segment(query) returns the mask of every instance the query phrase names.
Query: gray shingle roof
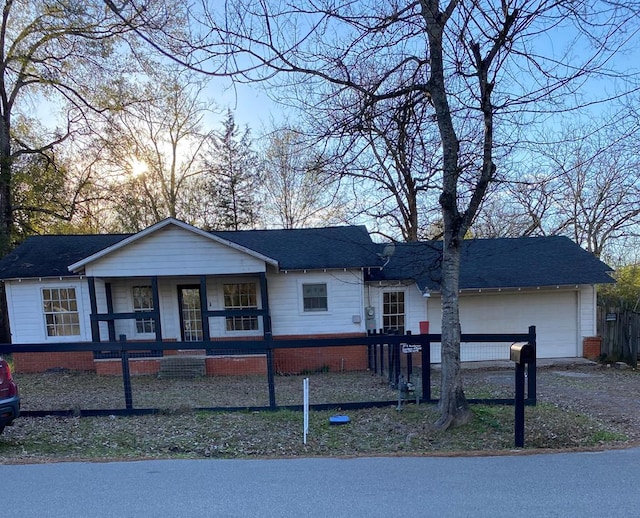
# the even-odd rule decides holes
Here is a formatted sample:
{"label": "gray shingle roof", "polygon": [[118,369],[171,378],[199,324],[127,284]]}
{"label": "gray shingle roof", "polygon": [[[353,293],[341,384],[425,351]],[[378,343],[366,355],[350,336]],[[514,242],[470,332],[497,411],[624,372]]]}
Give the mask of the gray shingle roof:
{"label": "gray shingle roof", "polygon": [[[376,266],[380,263],[373,245],[365,226],[345,226],[311,229],[232,231],[211,232],[217,236],[240,245],[278,261],[280,268],[292,270],[332,268],[355,268]],[[17,278],[69,276],[68,266],[121,241],[132,234],[121,234],[117,235],[73,235],[35,236],[31,237],[0,261],[0,279]]]}
{"label": "gray shingle roof", "polygon": [[375,267],[381,263],[365,226],[342,226],[310,229],[290,229],[239,231],[215,231],[210,233],[238,244],[278,261],[281,270],[321,269]]}
{"label": "gray shingle roof", "polygon": [[[608,274],[612,269],[604,263],[566,237],[555,236],[551,237],[480,239],[464,241],[461,257],[460,289],[505,288],[611,283],[614,279]],[[380,271],[371,271],[371,280],[416,280],[421,289],[439,290],[441,281],[442,241],[413,243],[397,243],[386,266]],[[380,245],[378,253],[383,254],[384,245]]]}
{"label": "gray shingle roof", "polygon": [[[366,268],[367,280],[415,280],[421,289],[427,288],[436,291],[440,289],[442,242],[398,243],[391,247],[385,244],[373,244],[364,225],[310,229],[233,231],[211,232],[218,237],[233,242],[277,261],[281,270],[352,268]],[[463,245],[460,285],[461,289],[504,288],[610,283],[613,279],[606,273],[612,269],[565,237],[466,240]],[[69,276],[68,266],[117,243],[132,234],[112,235],[68,235],[31,237],[0,261],[0,279]],[[392,248],[393,252],[387,263],[384,253]]]}
{"label": "gray shingle roof", "polygon": [[96,235],[67,235],[33,236],[28,238],[12,252],[0,260],[0,278],[4,279],[13,278],[21,278],[67,276],[71,275],[67,267],[77,261],[112,245],[129,236],[129,234],[98,234]]}

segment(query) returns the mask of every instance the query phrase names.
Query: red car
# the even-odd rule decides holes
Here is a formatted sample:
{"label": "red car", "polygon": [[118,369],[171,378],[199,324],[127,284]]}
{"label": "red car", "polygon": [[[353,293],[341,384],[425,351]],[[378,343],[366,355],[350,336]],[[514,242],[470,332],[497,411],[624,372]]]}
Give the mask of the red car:
{"label": "red car", "polygon": [[5,427],[12,424],[14,419],[18,417],[20,409],[20,399],[17,386],[12,377],[10,366],[4,359],[0,358],[0,435]]}

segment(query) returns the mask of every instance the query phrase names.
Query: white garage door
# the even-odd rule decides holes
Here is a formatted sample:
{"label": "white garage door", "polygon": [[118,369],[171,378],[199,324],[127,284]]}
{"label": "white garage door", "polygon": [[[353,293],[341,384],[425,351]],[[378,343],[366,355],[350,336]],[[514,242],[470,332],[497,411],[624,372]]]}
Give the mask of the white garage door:
{"label": "white garage door", "polygon": [[[574,291],[554,291],[547,292],[509,293],[466,295],[460,297],[460,306],[462,333],[527,333],[529,325],[535,325],[537,334],[537,358],[576,357],[578,350],[578,324],[577,303],[578,293]],[[465,361],[474,361],[509,358],[509,343],[502,344],[462,344],[461,359]],[[441,325],[441,313],[440,298],[432,297],[428,303],[428,317],[432,333],[440,333]],[[432,350],[432,361],[440,362],[438,345]]]}

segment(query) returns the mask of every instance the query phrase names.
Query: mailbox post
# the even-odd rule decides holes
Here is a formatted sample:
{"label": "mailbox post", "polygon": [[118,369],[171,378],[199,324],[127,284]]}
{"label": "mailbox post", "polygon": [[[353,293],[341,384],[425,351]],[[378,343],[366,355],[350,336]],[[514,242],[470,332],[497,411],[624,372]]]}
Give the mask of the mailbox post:
{"label": "mailbox post", "polygon": [[522,342],[512,344],[510,348],[510,359],[515,362],[516,367],[515,378],[515,420],[514,425],[515,447],[524,447],[524,408],[525,364],[529,364],[535,362],[535,348],[531,344]]}

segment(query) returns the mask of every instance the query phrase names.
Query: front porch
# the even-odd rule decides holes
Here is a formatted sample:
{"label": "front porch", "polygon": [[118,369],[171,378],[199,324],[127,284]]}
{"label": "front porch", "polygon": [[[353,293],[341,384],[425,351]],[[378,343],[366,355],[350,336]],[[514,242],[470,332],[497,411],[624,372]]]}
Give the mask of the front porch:
{"label": "front porch", "polygon": [[[207,342],[265,338],[271,335],[271,323],[266,275],[263,271],[247,275],[199,276],[166,276],[102,278],[87,277],[90,308],[91,342],[114,342],[124,337],[127,341],[184,342],[205,342],[206,354],[214,354],[206,346]],[[102,359],[110,357],[112,353],[97,353],[95,358]]]}

